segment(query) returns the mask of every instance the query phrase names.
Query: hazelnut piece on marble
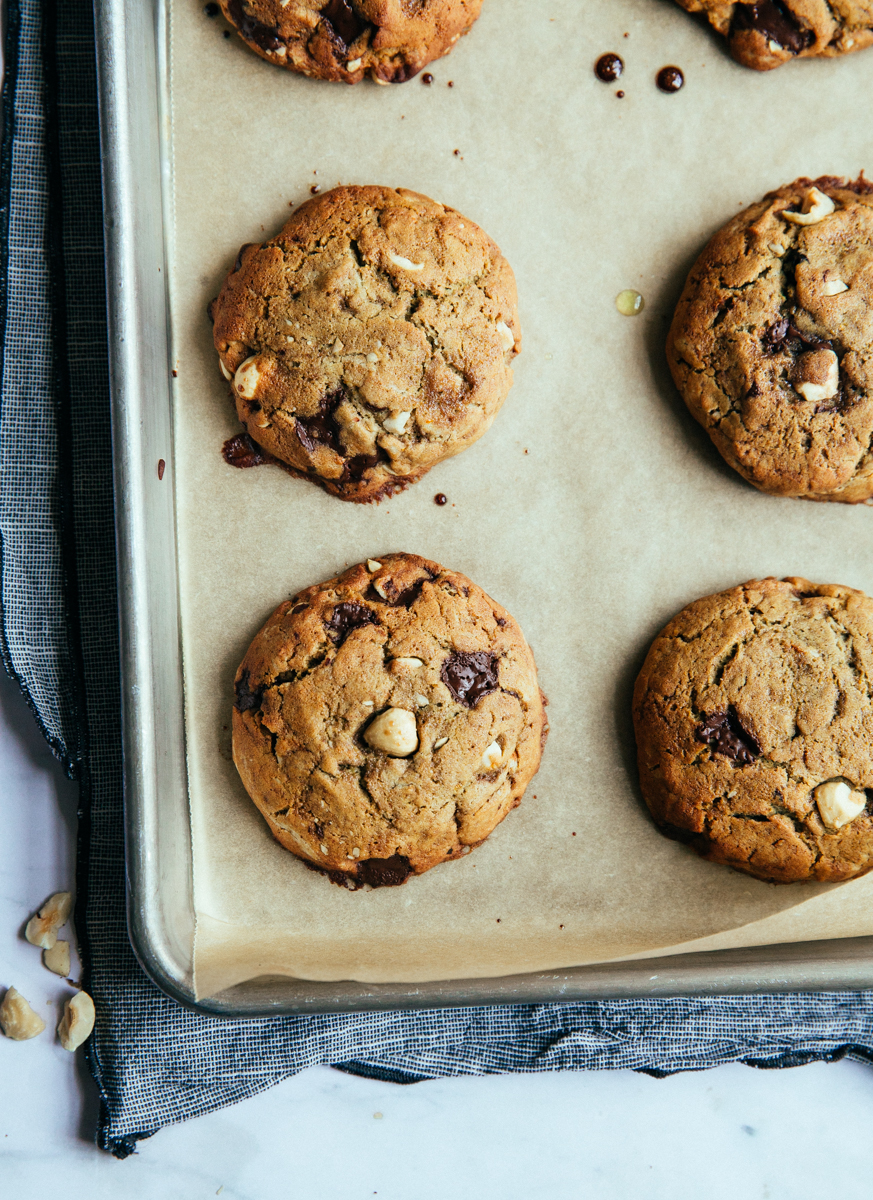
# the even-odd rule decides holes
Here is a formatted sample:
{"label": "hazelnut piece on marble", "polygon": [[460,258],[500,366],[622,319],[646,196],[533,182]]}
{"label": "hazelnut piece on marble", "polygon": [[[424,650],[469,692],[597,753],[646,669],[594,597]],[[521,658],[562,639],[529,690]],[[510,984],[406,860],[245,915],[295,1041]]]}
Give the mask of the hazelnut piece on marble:
{"label": "hazelnut piece on marble", "polygon": [[36,1013],[25,998],[13,987],[9,987],[0,1008],[0,1027],[5,1035],[12,1040],[24,1041],[34,1037],[46,1029],[45,1023]]}
{"label": "hazelnut piece on marble", "polygon": [[82,991],[77,993],[66,1002],[63,1014],[57,1030],[60,1043],[64,1049],[73,1052],[89,1037],[93,1029],[95,1020],[95,1010],[93,1001],[87,993]]}
{"label": "hazelnut piece on marble", "polygon": [[31,918],[26,927],[25,934],[27,941],[45,950],[51,949],[56,944],[58,932],[68,920],[72,905],[72,896],[68,891],[52,895],[39,910],[38,914]]}
{"label": "hazelnut piece on marble", "polygon": [[405,757],[415,752],[419,743],[415,715],[408,710],[397,708],[389,708],[375,717],[364,733],[364,740],[375,749],[380,750],[393,757]]}
{"label": "hazelnut piece on marble", "polygon": [[814,789],[814,798],[823,822],[830,831],[837,831],[857,818],[866,808],[867,798],[865,792],[853,790],[845,780],[835,779],[825,782]]}

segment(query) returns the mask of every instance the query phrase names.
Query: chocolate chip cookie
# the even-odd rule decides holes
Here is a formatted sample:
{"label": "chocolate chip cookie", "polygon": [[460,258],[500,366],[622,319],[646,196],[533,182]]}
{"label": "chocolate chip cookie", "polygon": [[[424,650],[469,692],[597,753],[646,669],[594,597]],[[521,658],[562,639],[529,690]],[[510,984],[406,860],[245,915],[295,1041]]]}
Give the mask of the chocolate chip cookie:
{"label": "chocolate chip cookie", "polygon": [[356,83],[369,76],[381,84],[402,83],[414,77],[426,64],[448,53],[458,39],[470,29],[480,14],[482,0],[297,0],[289,5],[288,0],[220,0],[224,15],[251,49],[271,63],[320,79]]}
{"label": "chocolate chip cookie", "polygon": [[768,579],[748,583],[689,604],[654,640],[636,684],[633,703],[641,788],[654,820],[665,835],[689,844],[700,856],[772,882],[839,881],[861,876],[873,866],[873,600],[849,587],[813,584],[802,578]]}
{"label": "chocolate chip cookie", "polygon": [[254,639],[236,675],[233,720],[233,756],[244,785],[281,845],[347,887],[393,885],[443,862],[455,860],[479,845],[518,803],[538,767],[548,726],[533,656],[513,618],[465,576],[412,554],[390,554],[357,566],[282,603]]}
{"label": "chocolate chip cookie", "polygon": [[521,346],[513,271],[495,243],[471,221],[454,210],[411,191],[373,186],[341,186],[300,206],[278,235],[262,245],[245,245],[210,310],[222,374],[231,382],[239,417],[256,444],[343,499],[368,503],[404,489],[442,459],[466,449],[488,429],[512,385],[511,362]]}
{"label": "chocolate chip cookie", "polygon": [[775,495],[854,503],[873,498],[873,186],[862,178],[852,182],[834,178],[800,179],[773,192],[736,217],[711,240],[690,273],[674,316],[667,344],[668,360],[678,389],[727,462],[757,488]]}
{"label": "chocolate chip cookie", "polygon": [[727,38],[731,54],[742,65],[761,71],[771,70],[796,57],[835,57],[873,45],[873,0],[763,0],[740,2],[732,0],[676,0],[688,12],[702,13],[719,33]]}

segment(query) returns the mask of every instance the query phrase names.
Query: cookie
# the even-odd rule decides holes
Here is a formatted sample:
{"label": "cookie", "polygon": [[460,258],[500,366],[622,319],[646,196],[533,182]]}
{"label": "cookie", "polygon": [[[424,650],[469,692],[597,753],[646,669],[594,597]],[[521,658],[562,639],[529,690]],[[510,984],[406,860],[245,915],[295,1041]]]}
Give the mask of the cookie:
{"label": "cookie", "polygon": [[258,446],[343,499],[370,502],[404,489],[442,459],[466,449],[488,429],[512,385],[511,362],[521,346],[513,271],[495,243],[476,225],[456,211],[411,191],[374,186],[345,186],[316,197],[298,208],[278,235],[264,244],[244,246],[210,311],[222,374],[231,381],[239,417]]}
{"label": "cookie", "polygon": [[668,336],[667,354],[674,380],[692,414],[702,424],[727,462],[754,486],[770,494],[855,503],[873,497],[873,185],[862,177],[854,183],[825,176],[815,181],[802,178],[772,193],[734,218],[708,244],[689,275]]}
{"label": "cookie", "polygon": [[633,705],[641,788],[655,822],[666,836],[688,843],[702,857],[772,882],[839,881],[861,876],[873,867],[873,670],[873,599],[848,587],[814,584],[802,578],[766,579],[748,583],[689,604],[654,640],[635,686]]}
{"label": "cookie", "polygon": [[770,70],[798,57],[834,57],[860,50],[873,44],[873,0],[758,0],[754,3],[725,0],[676,0],[686,11],[703,14],[717,31],[727,38],[731,54],[736,61],[758,71]]}
{"label": "cookie", "polygon": [[368,76],[382,84],[402,83],[414,77],[428,63],[447,54],[462,35],[468,32],[480,14],[482,0],[367,0],[275,0],[220,0],[222,12],[249,48],[269,62],[312,77],[354,84]]}
{"label": "cookie", "polygon": [[281,604],[254,639],[236,675],[232,752],[243,784],[282,846],[348,887],[393,885],[442,863],[459,859],[481,843],[518,803],[538,767],[548,726],[533,656],[515,620],[466,577],[415,555],[391,554],[358,566]]}

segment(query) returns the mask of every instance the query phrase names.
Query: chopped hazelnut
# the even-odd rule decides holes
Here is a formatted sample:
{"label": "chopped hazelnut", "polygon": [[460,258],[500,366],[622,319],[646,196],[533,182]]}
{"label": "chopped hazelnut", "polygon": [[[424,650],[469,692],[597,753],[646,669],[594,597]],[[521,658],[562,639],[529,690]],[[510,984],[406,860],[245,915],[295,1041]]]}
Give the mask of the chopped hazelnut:
{"label": "chopped hazelnut", "polygon": [[25,936],[28,942],[43,949],[50,949],[56,944],[58,932],[68,920],[72,905],[72,896],[68,891],[52,895],[39,910],[38,914],[30,919],[25,930]]}
{"label": "chopped hazelnut", "polygon": [[6,1036],[12,1040],[24,1041],[34,1037],[46,1029],[45,1023],[34,1011],[26,999],[13,987],[9,987],[0,1008],[0,1028]]}

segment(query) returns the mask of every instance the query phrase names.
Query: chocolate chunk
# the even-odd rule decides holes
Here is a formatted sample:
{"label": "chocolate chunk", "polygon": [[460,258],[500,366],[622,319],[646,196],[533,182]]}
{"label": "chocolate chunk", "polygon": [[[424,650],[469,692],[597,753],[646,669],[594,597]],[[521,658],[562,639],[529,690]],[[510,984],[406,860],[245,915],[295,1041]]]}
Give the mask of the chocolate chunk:
{"label": "chocolate chunk", "polygon": [[208,17],[213,18],[219,14],[219,4],[214,2],[209,2],[204,5],[204,12]]}
{"label": "chocolate chunk", "polygon": [[227,440],[222,447],[222,454],[226,462],[230,465],[237,468],[248,468],[266,464],[274,460],[258,446],[247,433],[240,433]]}
{"label": "chocolate chunk", "polygon": [[339,388],[322,398],[318,412],[313,417],[296,419],[296,432],[303,447],[311,454],[319,444],[326,445],[337,453],[342,454],[343,449],[339,436],[339,428],[333,416],[338,406],[346,397],[343,389]]}
{"label": "chocolate chunk", "polygon": [[808,47],[814,39],[813,33],[799,25],[793,15],[780,0],[759,0],[755,3],[740,3],[735,6],[731,34],[749,30],[760,32],[768,41],[773,41],[781,48],[793,54],[797,54]]}
{"label": "chocolate chunk", "polygon": [[447,498],[445,494],[441,493],[437,493],[434,497],[434,503],[438,506],[444,506],[447,502]]}
{"label": "chocolate chunk", "polygon": [[408,857],[396,854],[388,858],[382,859],[373,858],[361,861],[358,866],[357,875],[358,880],[374,888],[380,887],[397,886],[403,884],[412,873],[412,869]]}
{"label": "chocolate chunk", "polygon": [[347,0],[329,0],[321,10],[321,18],[328,23],[340,41],[346,46],[351,45],[368,27],[368,23],[357,15]]}
{"label": "chocolate chunk", "polygon": [[368,470],[372,469],[380,460],[381,455],[378,453],[373,455],[357,455],[347,460],[344,467],[341,482],[353,481],[360,482]]}
{"label": "chocolate chunk", "polygon": [[235,707],[240,712],[246,712],[260,707],[263,694],[263,688],[252,689],[249,683],[250,675],[248,669],[243,669],[235,685]]}
{"label": "chocolate chunk", "polygon": [[802,333],[787,317],[783,317],[770,325],[761,336],[762,349],[768,354],[775,354],[786,350],[794,354],[800,353],[805,349],[833,349],[831,341]]}
{"label": "chocolate chunk", "polygon": [[730,760],[736,766],[750,765],[761,753],[761,749],[754,736],[744,728],[734,707],[730,706],[728,710],[711,714],[695,729],[695,737],[700,741],[709,744],[713,753],[722,755]]}
{"label": "chocolate chunk", "polygon": [[620,56],[614,53],[606,53],[597,60],[594,70],[597,77],[602,81],[608,83],[616,81],[623,74],[624,64]]}
{"label": "chocolate chunk", "polygon": [[683,72],[677,67],[673,66],[666,66],[658,72],[656,79],[656,85],[662,92],[669,93],[674,93],[679,91],[684,85],[685,80]]}
{"label": "chocolate chunk", "polygon": [[245,12],[242,0],[229,0],[228,8],[230,18],[244,39],[254,42],[258,47],[266,51],[275,51],[280,49],[286,44],[279,36],[277,28],[265,25]]}
{"label": "chocolate chunk", "polygon": [[473,708],[481,698],[497,690],[498,686],[498,676],[497,657],[484,651],[469,653],[458,652],[451,655],[441,666],[440,676],[456,700],[468,708]]}
{"label": "chocolate chunk", "polygon": [[368,624],[378,624],[378,618],[375,613],[364,605],[354,601],[340,603],[333,611],[330,618],[324,623],[331,638],[338,647],[343,643],[350,632]]}

